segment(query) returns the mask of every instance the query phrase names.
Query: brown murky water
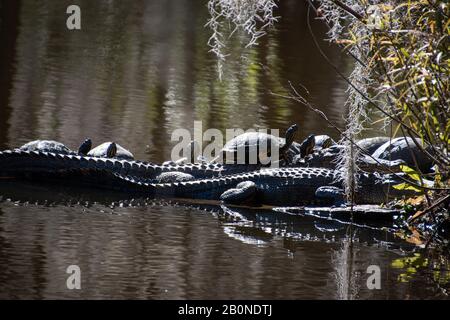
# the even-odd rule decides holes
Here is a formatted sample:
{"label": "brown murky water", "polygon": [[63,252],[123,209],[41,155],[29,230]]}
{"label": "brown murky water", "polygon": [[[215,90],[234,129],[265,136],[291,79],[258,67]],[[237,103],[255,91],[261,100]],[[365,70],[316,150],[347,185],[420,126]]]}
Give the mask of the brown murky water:
{"label": "brown murky water", "polygon": [[[342,126],[345,112],[345,84],[321,58],[308,33],[304,3],[297,1],[281,1],[279,10],[280,22],[255,48],[243,50],[237,36],[228,44],[229,50],[223,82],[219,82],[215,70],[216,61],[206,45],[211,32],[204,27],[208,17],[205,1],[89,1],[77,1],[82,11],[82,31],[68,31],[65,25],[66,7],[74,1],[1,1],[0,94],[0,149],[10,148],[38,138],[60,140],[73,149],[88,136],[96,143],[113,140],[129,148],[138,159],[160,162],[168,159],[174,142],[170,140],[172,131],[178,128],[193,130],[193,120],[202,120],[204,128],[285,128],[294,122],[300,124],[301,138],[311,133],[337,134],[316,116],[297,104],[270,93],[286,94],[289,80],[307,86],[312,101],[328,114],[331,120]],[[198,208],[147,202],[122,203],[108,195],[88,195],[71,191],[39,186],[1,183],[0,188],[0,298],[145,298],[154,299],[177,298],[280,298],[337,299],[378,298],[386,299],[445,298],[439,286],[449,282],[448,271],[436,269],[431,256],[396,238],[390,232],[264,210],[240,210],[210,206]],[[81,290],[70,290],[66,288],[67,266],[76,264],[82,269]],[[343,71],[350,71],[349,61],[335,48],[323,41],[322,48]],[[369,290],[366,284],[369,265],[379,265],[381,272],[381,290]],[[312,21],[317,37],[323,38],[325,30],[320,22]],[[350,234],[356,237],[352,244],[347,239]]]}

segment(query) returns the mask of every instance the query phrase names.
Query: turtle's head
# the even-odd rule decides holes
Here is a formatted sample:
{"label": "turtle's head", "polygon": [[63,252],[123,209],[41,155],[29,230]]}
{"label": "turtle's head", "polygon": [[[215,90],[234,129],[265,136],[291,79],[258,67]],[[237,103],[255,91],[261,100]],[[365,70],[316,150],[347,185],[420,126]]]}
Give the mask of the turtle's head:
{"label": "turtle's head", "polygon": [[286,141],[286,145],[289,147],[292,143],[294,140],[296,134],[298,130],[298,125],[296,124],[292,124],[286,131],[286,136],[285,134]]}
{"label": "turtle's head", "polygon": [[301,158],[303,158],[312,153],[313,153],[315,145],[315,135],[311,134],[301,143],[300,148],[300,154]]}
{"label": "turtle's head", "polygon": [[109,158],[114,158],[116,156],[117,150],[117,146],[115,142],[111,142],[106,151],[106,157]]}
{"label": "turtle's head", "polygon": [[83,155],[87,155],[87,153],[91,150],[92,146],[92,142],[91,139],[87,138],[80,146],[78,150],[78,154]]}

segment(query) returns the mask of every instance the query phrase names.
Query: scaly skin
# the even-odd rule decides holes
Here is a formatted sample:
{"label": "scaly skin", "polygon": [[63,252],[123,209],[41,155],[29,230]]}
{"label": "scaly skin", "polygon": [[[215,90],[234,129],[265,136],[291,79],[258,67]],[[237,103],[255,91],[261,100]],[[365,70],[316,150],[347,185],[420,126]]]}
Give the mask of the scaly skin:
{"label": "scaly skin", "polygon": [[[306,167],[319,167],[324,168],[335,169],[337,165],[338,161],[338,146],[332,146],[334,147],[321,150],[309,155],[304,159],[296,159],[293,164],[293,166]],[[400,166],[405,164],[405,162],[401,160],[395,160],[391,161],[380,159],[376,161],[368,156],[361,156],[357,161],[358,167],[362,170],[368,172],[382,172],[386,173],[393,172],[401,172]]]}
{"label": "scaly skin", "polygon": [[[336,171],[323,168],[272,168],[220,177],[183,182],[158,184],[142,182],[127,176],[116,175],[126,189],[145,193],[157,197],[167,197],[212,200],[220,200],[223,193],[228,190],[236,187],[241,182],[250,181],[255,183],[257,188],[255,202],[261,204],[287,206],[319,204],[330,204],[330,200],[320,200],[315,195],[315,191],[322,186],[342,187],[340,183],[335,180]],[[360,187],[355,196],[355,202],[359,204],[377,204],[384,203],[390,198],[413,194],[413,191],[397,190],[390,187],[402,181],[392,175],[384,175],[368,173],[360,174]]]}
{"label": "scaly skin", "polygon": [[85,156],[58,154],[47,152],[35,151],[8,150],[4,151],[0,151],[0,178],[47,178],[57,179],[61,177],[67,178],[71,175],[77,175],[82,174],[87,175],[91,172],[102,170],[125,176],[131,176],[136,179],[148,182],[154,180],[163,172],[172,172],[176,171],[192,175],[195,179],[216,177],[227,174],[236,173],[257,169],[257,166],[235,165],[226,166],[218,164],[185,164],[159,165],[147,162]]}
{"label": "scaly skin", "polygon": [[[5,151],[0,153],[0,178],[24,178],[48,180],[56,179],[61,182],[78,183],[92,187],[113,190],[117,190],[128,193],[137,193],[155,197],[168,197],[213,200],[220,200],[223,193],[228,190],[235,188],[241,182],[250,181],[254,183],[256,187],[254,202],[261,204],[289,206],[318,204],[323,205],[330,204],[330,200],[322,200],[317,198],[315,194],[317,188],[324,186],[342,187],[340,183],[335,180],[335,170],[320,168],[273,168],[232,174],[235,166],[231,166],[227,169],[220,165],[208,164],[193,164],[164,166],[143,162],[57,154],[32,151]],[[360,187],[355,196],[355,202],[365,204],[377,204],[386,202],[388,192],[391,197],[399,197],[413,192],[396,190],[389,186],[402,182],[391,175],[386,175],[365,173],[360,175]],[[176,171],[190,174],[197,178],[191,181],[162,183],[156,183],[159,173]]]}

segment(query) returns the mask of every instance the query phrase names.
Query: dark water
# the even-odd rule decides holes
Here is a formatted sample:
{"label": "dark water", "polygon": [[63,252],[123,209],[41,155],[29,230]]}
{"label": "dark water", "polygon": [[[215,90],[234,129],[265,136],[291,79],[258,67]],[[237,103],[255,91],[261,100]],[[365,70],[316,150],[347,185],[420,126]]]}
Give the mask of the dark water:
{"label": "dark water", "polygon": [[[304,85],[310,92],[310,99],[342,128],[345,111],[345,85],[319,55],[308,32],[304,3],[297,1],[282,1],[278,14],[282,19],[256,48],[243,50],[238,37],[231,39],[223,82],[219,81],[215,72],[216,61],[206,45],[211,32],[204,27],[208,17],[205,1],[1,1],[0,94],[0,149],[15,147],[37,138],[59,140],[74,148],[86,137],[91,137],[95,144],[113,140],[129,148],[138,159],[158,162],[168,159],[174,142],[170,141],[172,131],[178,128],[193,130],[193,120],[202,120],[204,128],[285,128],[294,122],[300,124],[301,138],[311,133],[323,133],[336,137],[336,133],[306,108],[270,93],[287,94],[288,80]],[[448,286],[449,272],[429,252],[421,251],[389,232],[263,210],[228,209],[210,205],[199,208],[171,205],[140,200],[121,202],[112,195],[91,195],[79,191],[28,185],[1,183],[0,214],[0,298],[279,298],[346,299],[369,298],[396,299],[421,298],[446,298],[440,287]],[[82,11],[82,31],[68,31],[65,26],[67,5],[79,4]],[[67,266],[76,264],[81,268],[81,290],[70,290],[66,288]],[[345,73],[351,70],[349,62],[337,49],[324,42],[320,46]],[[381,272],[381,290],[369,290],[366,285],[368,265],[379,265]],[[323,38],[325,30],[320,22],[312,21],[313,28],[319,38]],[[353,243],[348,242],[349,235],[356,237]]]}

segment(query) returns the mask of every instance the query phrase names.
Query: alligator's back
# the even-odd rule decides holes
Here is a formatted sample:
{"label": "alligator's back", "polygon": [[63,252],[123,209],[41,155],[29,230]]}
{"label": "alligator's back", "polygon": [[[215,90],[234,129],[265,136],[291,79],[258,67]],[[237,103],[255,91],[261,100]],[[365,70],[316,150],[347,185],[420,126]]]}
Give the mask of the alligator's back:
{"label": "alligator's back", "polygon": [[[121,177],[129,182],[134,187],[140,186],[144,192],[157,196],[196,199],[219,200],[224,192],[230,189],[237,188],[240,183],[250,181],[254,183],[256,190],[255,194],[257,202],[261,204],[286,206],[299,205],[330,204],[331,200],[316,197],[316,190],[323,186],[330,186],[342,188],[342,184],[336,178],[336,171],[323,168],[298,168],[286,168],[264,169],[256,171],[213,178],[173,183],[158,184],[141,182],[129,177]],[[414,195],[415,191],[405,190],[395,190],[393,186],[403,181],[393,175],[388,175],[368,173],[359,174],[360,188],[356,191],[354,201],[359,204],[377,204],[384,203],[393,198],[398,197]]]}
{"label": "alligator's back", "polygon": [[205,178],[217,176],[221,174],[224,168],[219,165],[207,164],[194,164],[170,165],[164,166],[146,162],[130,160],[122,160],[106,158],[74,155],[58,154],[48,152],[36,151],[8,150],[4,151],[0,151],[0,177],[21,178],[51,178],[66,177],[72,174],[78,175],[81,173],[88,174],[93,171],[106,171],[126,176],[126,175],[149,181],[156,178],[161,172],[176,171],[185,172],[191,174],[197,178]]}
{"label": "alligator's back", "polygon": [[273,168],[271,169],[263,169],[239,174],[235,174],[219,177],[182,182],[158,184],[150,183],[143,183],[130,177],[122,177],[133,185],[138,183],[145,190],[157,197],[159,196],[181,198],[213,200],[220,200],[221,195],[228,190],[237,187],[240,182],[250,181],[255,183],[257,189],[255,201],[262,204],[277,205],[294,205],[314,204],[321,201],[315,197],[315,193],[316,189],[322,186],[337,186],[340,184],[335,181],[333,170],[321,168]]}

